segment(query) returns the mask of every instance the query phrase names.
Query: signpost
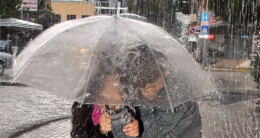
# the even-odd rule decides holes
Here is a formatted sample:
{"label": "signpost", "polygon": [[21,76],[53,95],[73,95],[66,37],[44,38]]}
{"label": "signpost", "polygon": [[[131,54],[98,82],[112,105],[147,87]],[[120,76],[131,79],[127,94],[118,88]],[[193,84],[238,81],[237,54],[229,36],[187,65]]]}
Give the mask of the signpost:
{"label": "signpost", "polygon": [[38,11],[38,0],[22,0],[23,9],[24,8],[29,10],[27,11]]}
{"label": "signpost", "polygon": [[203,39],[203,66],[206,67],[206,53],[207,51],[205,43],[205,38],[206,40],[209,36],[209,14],[207,13],[203,13],[201,14],[201,18],[200,33],[199,38]]}
{"label": "signpost", "polygon": [[201,15],[201,19],[200,34],[203,35],[209,35],[209,25],[208,27],[209,23],[209,14],[207,13],[202,13]]}
{"label": "signpost", "polygon": [[189,28],[189,32],[188,41],[190,41],[195,42],[196,40],[196,34],[195,36],[196,32],[196,28],[195,27],[191,27]]}
{"label": "signpost", "polygon": [[192,27],[190,27],[189,30],[189,34],[190,34],[194,35],[196,32],[196,28]]}

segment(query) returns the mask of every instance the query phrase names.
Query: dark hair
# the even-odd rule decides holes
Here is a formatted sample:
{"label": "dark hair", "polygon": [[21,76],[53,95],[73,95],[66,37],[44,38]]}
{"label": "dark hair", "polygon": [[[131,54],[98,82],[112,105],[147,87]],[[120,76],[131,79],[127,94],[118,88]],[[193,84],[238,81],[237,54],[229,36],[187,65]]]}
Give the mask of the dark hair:
{"label": "dark hair", "polygon": [[90,134],[91,129],[94,127],[93,123],[91,119],[92,109],[93,111],[93,106],[91,105],[80,105],[82,104],[78,102],[74,102],[71,109],[72,116],[71,118],[72,128],[70,134],[72,138],[79,138],[88,137]]}
{"label": "dark hair", "polygon": [[120,82],[124,84],[129,83],[134,85],[135,86],[143,87],[144,86],[148,83],[154,82],[158,78],[164,73],[166,69],[164,61],[166,61],[166,57],[160,52],[150,48],[146,45],[142,45],[131,49],[127,51],[126,58],[124,61],[125,67],[123,75],[125,75],[124,76],[120,78]]}
{"label": "dark hair", "polygon": [[[113,67],[110,56],[107,54],[103,52],[97,52],[99,53],[94,53],[94,56],[92,60],[91,67],[92,65],[90,72],[89,70],[89,75],[90,77],[86,85],[87,85],[86,88],[88,88],[84,91],[89,92],[93,95],[95,98],[98,93],[103,87],[105,82],[104,81],[107,75],[112,73],[113,71]],[[96,99],[94,98],[88,98],[88,100],[92,99]],[[89,102],[93,102],[95,101],[91,101]]]}
{"label": "dark hair", "polygon": [[[90,76],[89,80],[86,85],[86,91],[91,93],[90,97],[83,99],[89,102],[91,104],[85,104],[85,101],[83,101],[84,105],[80,102],[74,102],[71,109],[72,113],[71,124],[72,122],[72,128],[70,134],[72,138],[86,138],[99,137],[103,137],[99,130],[99,126],[94,126],[92,119],[93,103],[95,103],[96,96],[101,89],[103,88],[105,77],[113,71],[113,67],[112,64],[111,59],[108,54],[107,54],[103,52],[95,52],[97,53],[92,53],[89,55],[93,56],[90,65],[92,65],[91,70],[89,70],[89,76]],[[113,137],[112,133],[109,133],[107,137],[108,138],[113,138]],[[81,89],[82,93],[83,92],[85,91]]]}

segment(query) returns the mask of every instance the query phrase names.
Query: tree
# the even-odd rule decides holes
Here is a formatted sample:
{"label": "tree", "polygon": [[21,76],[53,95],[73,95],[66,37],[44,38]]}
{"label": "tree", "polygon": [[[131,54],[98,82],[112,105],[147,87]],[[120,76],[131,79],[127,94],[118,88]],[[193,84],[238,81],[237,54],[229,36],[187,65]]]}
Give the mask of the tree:
{"label": "tree", "polygon": [[52,11],[51,6],[47,4],[46,0],[39,0],[38,9],[38,11],[36,12],[30,12],[30,18],[31,22],[32,20],[36,23],[44,25],[43,26],[43,28],[44,30],[50,27],[51,25],[52,27],[53,21],[54,13]]}
{"label": "tree", "polygon": [[20,2],[23,0],[0,0],[0,12],[1,18],[9,18],[13,17],[14,18],[18,18],[20,17],[20,13],[17,8],[19,8],[18,5],[22,3]]}

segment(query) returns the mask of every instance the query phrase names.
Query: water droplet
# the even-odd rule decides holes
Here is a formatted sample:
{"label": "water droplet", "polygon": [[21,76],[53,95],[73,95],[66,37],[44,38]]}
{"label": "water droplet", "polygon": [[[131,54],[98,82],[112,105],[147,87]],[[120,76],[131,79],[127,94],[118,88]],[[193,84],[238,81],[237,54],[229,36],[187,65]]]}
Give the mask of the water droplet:
{"label": "water droplet", "polygon": [[86,92],[85,97],[89,97],[91,94],[92,93],[87,93]]}

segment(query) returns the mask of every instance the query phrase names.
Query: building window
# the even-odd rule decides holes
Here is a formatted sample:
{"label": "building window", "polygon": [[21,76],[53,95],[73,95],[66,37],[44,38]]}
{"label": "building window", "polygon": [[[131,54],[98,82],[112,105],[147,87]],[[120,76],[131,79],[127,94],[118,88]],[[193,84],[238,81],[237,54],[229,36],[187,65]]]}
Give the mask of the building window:
{"label": "building window", "polygon": [[56,23],[60,23],[61,21],[61,15],[59,14],[55,14],[54,17],[53,22]]}
{"label": "building window", "polygon": [[71,20],[76,19],[76,15],[67,15],[67,20]]}
{"label": "building window", "polygon": [[104,7],[109,7],[109,3],[101,3],[101,6]]}
{"label": "building window", "polygon": [[101,9],[101,14],[109,14],[109,9]]}
{"label": "building window", "polygon": [[89,15],[82,15],[81,18],[85,18],[91,16]]}

